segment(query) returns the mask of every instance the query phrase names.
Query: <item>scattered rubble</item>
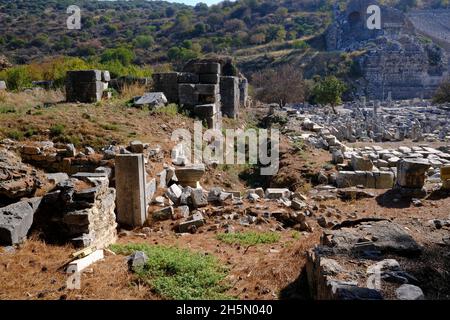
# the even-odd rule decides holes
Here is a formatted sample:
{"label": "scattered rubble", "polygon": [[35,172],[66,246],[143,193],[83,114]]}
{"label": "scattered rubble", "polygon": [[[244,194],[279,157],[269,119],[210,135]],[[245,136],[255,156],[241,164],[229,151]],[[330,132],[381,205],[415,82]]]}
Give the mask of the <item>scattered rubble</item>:
{"label": "scattered rubble", "polygon": [[[419,255],[422,249],[400,225],[387,221],[360,222],[350,227],[344,227],[331,231],[325,231],[321,239],[321,244],[308,252],[308,259],[306,267],[308,281],[312,296],[316,299],[328,299],[335,300],[358,299],[366,300],[392,298],[391,287],[385,283],[399,283],[403,285],[397,288],[397,299],[401,299],[409,294],[413,297],[410,287],[402,287],[411,282],[417,283],[417,279],[402,270],[399,262],[391,257],[398,257],[406,259]],[[373,259],[380,262],[373,263]]]}

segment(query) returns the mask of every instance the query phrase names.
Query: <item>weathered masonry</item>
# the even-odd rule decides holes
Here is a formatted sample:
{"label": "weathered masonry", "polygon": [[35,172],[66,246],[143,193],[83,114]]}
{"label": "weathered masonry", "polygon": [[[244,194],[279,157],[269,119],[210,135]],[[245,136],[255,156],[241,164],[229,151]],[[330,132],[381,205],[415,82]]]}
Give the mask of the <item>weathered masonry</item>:
{"label": "weathered masonry", "polygon": [[67,72],[66,83],[66,98],[67,102],[78,102],[89,103],[101,101],[104,92],[108,87],[108,82],[111,80],[109,71],[93,70],[87,70],[85,71],[71,71]]}
{"label": "weathered masonry", "polygon": [[221,125],[222,115],[232,118],[237,118],[239,111],[239,107],[246,107],[248,99],[248,82],[229,61],[213,60],[191,60],[185,66],[181,72],[159,73],[153,75],[154,87],[154,91],[163,92],[167,98],[169,103],[176,103],[192,112],[196,116],[207,123],[208,128],[215,129],[220,129]]}
{"label": "weathered masonry", "polygon": [[116,155],[115,162],[116,189],[117,195],[117,221],[126,226],[133,227],[142,226],[147,218],[147,213],[148,205],[151,201],[156,188],[156,183],[155,178],[147,184],[144,158],[143,154],[122,154]]}

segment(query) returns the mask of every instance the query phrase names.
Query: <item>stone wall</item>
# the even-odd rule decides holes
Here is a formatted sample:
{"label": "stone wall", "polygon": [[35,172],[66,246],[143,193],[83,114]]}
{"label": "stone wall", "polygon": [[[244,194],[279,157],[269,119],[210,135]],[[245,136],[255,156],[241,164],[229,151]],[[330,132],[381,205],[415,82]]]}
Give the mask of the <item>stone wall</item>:
{"label": "stone wall", "polygon": [[[390,99],[430,98],[444,79],[448,77],[448,64],[449,58],[443,49],[435,44],[426,44],[420,41],[416,34],[414,24],[399,10],[382,5],[372,0],[352,0],[344,11],[335,10],[334,21],[327,31],[325,37],[328,50],[359,51],[364,53],[354,61],[361,71],[361,79],[355,83],[355,95],[360,96],[365,96],[370,99],[386,99],[391,91]],[[367,12],[368,5],[379,5],[381,10],[381,29],[370,30],[367,26],[367,19],[371,16]]]}
{"label": "stone wall", "polygon": [[[363,76],[367,83],[365,89],[365,95],[371,99],[386,99],[390,91],[392,99],[407,99],[413,97],[431,98],[440,84],[448,76],[447,67],[447,58],[444,52],[435,46],[425,46],[412,37],[403,36],[397,40],[391,40],[384,38],[375,41],[376,47],[358,60],[362,70]],[[436,50],[439,57],[437,65],[430,64],[430,52]]]}
{"label": "stone wall", "polygon": [[37,220],[37,225],[43,228],[45,236],[49,241],[64,242],[69,242],[78,247],[94,246],[97,248],[103,248],[115,242],[117,232],[116,230],[117,226],[115,212],[115,204],[116,194],[115,189],[109,187],[109,179],[103,174],[90,174],[86,173],[76,175],[69,179],[59,183],[54,191],[45,195],[41,202],[39,210],[39,217]]}
{"label": "stone wall", "polygon": [[450,9],[440,9],[436,10],[416,10],[408,13],[408,17],[409,21],[413,24],[414,28],[420,33],[430,37],[436,42],[444,48],[450,53],[450,34],[449,29],[450,13]]}
{"label": "stone wall", "polygon": [[222,114],[228,117],[233,118],[237,117],[240,105],[246,107],[248,99],[248,81],[240,74],[235,66],[229,60],[213,59],[195,59],[188,62],[184,67],[182,72],[160,73],[153,74],[153,90],[164,93],[170,103],[176,103],[190,111],[196,116],[205,121],[209,128],[220,129],[221,125]]}
{"label": "stone wall", "polygon": [[109,161],[103,159],[103,156],[97,154],[90,148],[84,152],[78,152],[72,144],[55,144],[49,141],[47,142],[36,143],[33,145],[25,145],[21,147],[20,152],[23,161],[52,173],[61,172],[69,174],[74,174],[80,172],[94,172],[97,167],[102,166],[109,166]]}
{"label": "stone wall", "polygon": [[239,78],[230,76],[225,76],[220,78],[220,90],[222,105],[222,113],[230,118],[237,118],[239,111],[240,99]]}
{"label": "stone wall", "polygon": [[85,70],[81,71],[68,71],[66,78],[66,102],[76,102],[91,103],[101,101],[104,92],[108,87],[108,83],[111,79],[108,71],[94,70]]}

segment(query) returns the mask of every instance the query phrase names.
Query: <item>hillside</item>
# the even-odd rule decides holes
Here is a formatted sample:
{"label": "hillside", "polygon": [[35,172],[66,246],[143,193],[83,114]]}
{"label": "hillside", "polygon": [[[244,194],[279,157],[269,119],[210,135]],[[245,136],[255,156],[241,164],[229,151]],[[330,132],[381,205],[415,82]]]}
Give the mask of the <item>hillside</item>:
{"label": "hillside", "polygon": [[[66,55],[91,58],[103,53],[105,49],[124,46],[135,51],[135,64],[151,64],[169,62],[178,62],[193,57],[213,52],[224,54],[236,53],[246,49],[246,56],[261,54],[260,46],[275,43],[284,46],[283,50],[292,49],[301,44],[292,41],[321,33],[329,23],[333,1],[327,0],[294,1],[290,0],[242,0],[234,2],[226,2],[210,7],[200,4],[194,7],[161,1],[97,1],[83,0],[76,3],[81,8],[82,30],[67,30],[66,21],[69,16],[66,10],[72,3],[66,0],[9,1],[0,0],[0,52],[5,53],[12,62],[22,64],[47,56]],[[445,1],[423,1],[425,7],[436,8],[445,5]],[[403,1],[383,1],[404,9],[406,4],[415,2]],[[278,51],[268,47],[263,52]],[[341,5],[345,5],[345,1],[340,1]]]}

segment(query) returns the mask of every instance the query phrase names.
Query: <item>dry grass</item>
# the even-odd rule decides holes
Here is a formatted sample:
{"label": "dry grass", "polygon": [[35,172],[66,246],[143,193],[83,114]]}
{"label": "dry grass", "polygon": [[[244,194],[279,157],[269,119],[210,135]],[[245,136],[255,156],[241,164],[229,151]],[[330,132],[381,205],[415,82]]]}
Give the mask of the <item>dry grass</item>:
{"label": "dry grass", "polygon": [[81,279],[81,290],[67,290],[66,285],[68,277],[62,266],[70,260],[70,254],[76,250],[70,246],[53,246],[37,240],[29,240],[18,249],[15,254],[0,254],[0,269],[1,279],[0,300],[12,300],[23,299],[27,300],[44,299],[114,299],[142,299],[150,297],[150,293],[142,288],[137,284],[132,284],[132,277],[129,272],[122,256],[107,256],[104,261],[98,262],[84,272]]}
{"label": "dry grass", "polygon": [[130,85],[125,85],[121,88],[120,97],[120,98],[128,100],[132,99],[134,97],[138,96],[142,96],[149,89],[144,85],[136,84],[132,84]]}
{"label": "dry grass", "polygon": [[4,91],[0,91],[0,103],[4,106],[14,107],[19,111],[32,107],[41,106],[48,103],[57,103],[65,100],[64,92],[61,90],[47,90],[35,89],[33,90],[27,90],[22,92],[16,93],[8,92]]}
{"label": "dry grass", "polygon": [[[43,92],[8,93],[6,98],[7,104],[0,104],[0,108],[4,106],[4,112],[0,112],[0,138],[7,137],[22,140],[49,140],[71,142],[79,147],[87,145],[95,147],[101,147],[113,141],[125,144],[132,140],[138,139],[153,144],[159,144],[163,147],[170,142],[171,133],[177,128],[192,128],[193,120],[180,114],[172,115],[161,114],[157,115],[150,115],[148,111],[134,108],[127,107],[125,99],[119,98],[95,104],[65,103],[55,103],[64,99],[62,92],[55,91]],[[131,96],[144,92],[144,87],[129,87],[125,95]],[[55,127],[64,127],[64,131],[58,131],[56,135],[49,130]]]}

